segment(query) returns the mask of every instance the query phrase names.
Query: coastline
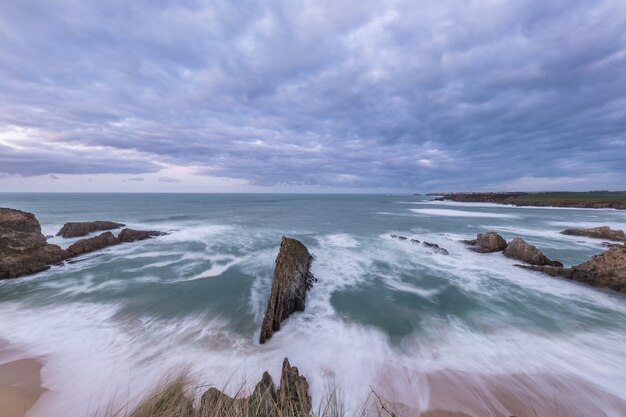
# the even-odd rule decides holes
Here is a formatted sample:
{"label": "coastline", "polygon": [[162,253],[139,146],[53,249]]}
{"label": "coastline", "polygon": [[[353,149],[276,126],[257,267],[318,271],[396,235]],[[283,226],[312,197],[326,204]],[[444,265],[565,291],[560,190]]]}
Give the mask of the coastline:
{"label": "coastline", "polygon": [[19,359],[6,361],[0,361],[0,409],[3,417],[24,417],[27,413],[47,390],[42,387],[41,370],[43,363],[33,358],[23,358]]}
{"label": "coastline", "polygon": [[488,203],[521,207],[545,207],[568,208],[591,209],[607,209],[626,210],[626,193],[621,192],[611,193],[546,193],[494,192],[486,192],[482,193],[452,193],[428,194],[429,196],[436,197],[429,201],[446,201],[470,203]]}

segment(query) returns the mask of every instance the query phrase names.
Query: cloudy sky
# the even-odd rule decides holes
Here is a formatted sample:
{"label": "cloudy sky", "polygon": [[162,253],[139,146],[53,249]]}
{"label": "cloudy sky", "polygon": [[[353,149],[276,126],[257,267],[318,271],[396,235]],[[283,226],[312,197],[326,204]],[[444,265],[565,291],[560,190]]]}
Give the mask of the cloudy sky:
{"label": "cloudy sky", "polygon": [[103,0],[95,1],[49,0],[1,0],[0,5],[0,191],[410,191],[592,189],[626,189],[626,2],[622,0],[524,0],[438,0],[434,1],[338,0],[284,1]]}

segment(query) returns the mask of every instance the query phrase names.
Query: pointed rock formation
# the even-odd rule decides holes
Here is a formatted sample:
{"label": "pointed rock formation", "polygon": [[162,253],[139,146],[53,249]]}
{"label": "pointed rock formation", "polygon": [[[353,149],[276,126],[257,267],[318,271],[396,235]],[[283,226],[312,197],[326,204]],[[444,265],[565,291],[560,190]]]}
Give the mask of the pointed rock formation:
{"label": "pointed rock formation", "polygon": [[623,230],[614,230],[607,226],[602,226],[598,227],[584,229],[566,229],[560,233],[567,235],[580,236],[585,236],[594,238],[611,240],[620,241],[626,241],[626,236]]}
{"label": "pointed rock formation", "polygon": [[553,261],[549,259],[536,247],[529,244],[519,237],[515,237],[510,242],[504,252],[504,255],[508,257],[517,259],[532,265],[542,266],[546,265],[550,266],[563,267],[562,263],[558,261]]}
{"label": "pointed rock formation", "polygon": [[125,224],[107,221],[95,221],[91,222],[68,222],[60,229],[57,235],[66,238],[80,237],[88,235],[90,233],[97,231],[102,231],[115,229],[126,226],[124,225]]}
{"label": "pointed rock formation", "polygon": [[310,267],[313,257],[305,246],[298,240],[283,236],[281,242],[279,253],[276,260],[273,282],[265,316],[263,322],[260,335],[260,343],[262,344],[271,337],[274,332],[280,329],[281,322],[295,311],[304,311],[306,292],[312,285],[315,279],[310,271]]}
{"label": "pointed rock formation", "polygon": [[601,254],[592,256],[591,259],[581,264],[568,268],[545,266],[522,266],[524,268],[543,272],[553,276],[559,276],[588,284],[594,286],[604,288],[608,288],[619,292],[626,293],[626,244],[617,247],[613,247]]}
{"label": "pointed rock formation", "polygon": [[481,233],[477,234],[477,238],[473,240],[466,240],[462,242],[471,246],[470,249],[476,252],[483,253],[488,253],[504,251],[507,247],[507,243],[505,239],[500,236],[497,232],[493,231],[489,231],[485,233]]}
{"label": "pointed rock formation", "polygon": [[260,415],[268,417],[278,417],[287,415],[301,417],[309,417],[311,413],[311,398],[308,392],[308,384],[305,377],[300,375],[297,368],[290,366],[289,361],[285,357],[282,368],[280,386],[277,391],[269,373],[265,372],[251,395],[243,398],[233,398],[214,388],[209,388],[202,396],[198,415],[205,417],[222,417],[226,415]]}

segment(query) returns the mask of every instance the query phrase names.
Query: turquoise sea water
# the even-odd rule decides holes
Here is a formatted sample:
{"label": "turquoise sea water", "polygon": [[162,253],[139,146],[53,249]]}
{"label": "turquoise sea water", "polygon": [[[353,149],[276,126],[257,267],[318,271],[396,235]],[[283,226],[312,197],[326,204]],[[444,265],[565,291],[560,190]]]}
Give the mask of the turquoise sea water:
{"label": "turquoise sea water", "polygon": [[[421,376],[441,371],[489,375],[546,373],[583,382],[626,402],[626,301],[625,296],[516,268],[514,261],[497,254],[474,254],[457,241],[493,228],[507,239],[518,235],[542,249],[546,256],[575,265],[602,251],[601,241],[558,234],[564,228],[606,225],[626,230],[626,211],[507,207],[493,205],[429,202],[426,197],[404,195],[154,194],[0,194],[0,206],[32,211],[40,221],[45,235],[54,235],[66,221],[95,220],[120,221],[133,228],[169,231],[170,235],[147,241],[116,246],[33,276],[0,283],[0,337],[21,351],[44,359],[43,380],[49,391],[32,411],[33,416],[55,415],[79,416],[121,393],[137,394],[166,371],[186,367],[201,381],[221,387],[244,380],[253,384],[267,368],[276,377],[285,355],[310,379],[314,399],[321,397],[329,381],[337,381],[356,400],[383,380],[389,390],[388,373],[402,373],[409,381],[396,381],[403,386],[403,402],[422,410],[429,407]],[[319,280],[308,295],[306,312],[292,316],[265,346],[257,342],[281,235],[299,238],[315,256],[313,272]],[[389,238],[394,233],[439,244],[451,253],[447,257],[421,246]],[[75,240],[54,237],[48,241],[66,247]],[[619,415],[623,410],[607,407],[605,415]]]}

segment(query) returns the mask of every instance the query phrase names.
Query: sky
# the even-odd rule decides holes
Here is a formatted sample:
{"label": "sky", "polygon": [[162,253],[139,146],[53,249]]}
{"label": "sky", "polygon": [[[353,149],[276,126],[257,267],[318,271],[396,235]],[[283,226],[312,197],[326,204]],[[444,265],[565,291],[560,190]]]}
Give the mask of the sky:
{"label": "sky", "polygon": [[1,0],[0,5],[0,191],[241,192],[365,192],[512,191],[626,189],[626,1],[622,0],[482,0],[317,0],[289,1],[97,0]]}

